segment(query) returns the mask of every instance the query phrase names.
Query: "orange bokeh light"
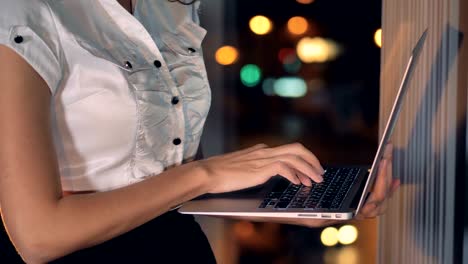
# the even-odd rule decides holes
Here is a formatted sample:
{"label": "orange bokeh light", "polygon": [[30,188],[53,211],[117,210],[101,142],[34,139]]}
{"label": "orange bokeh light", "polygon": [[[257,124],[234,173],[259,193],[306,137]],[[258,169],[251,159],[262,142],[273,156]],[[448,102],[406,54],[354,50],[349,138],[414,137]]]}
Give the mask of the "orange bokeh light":
{"label": "orange bokeh light", "polygon": [[294,17],[293,17],[288,20],[287,27],[290,33],[297,35],[300,35],[305,33],[309,27],[308,22],[304,17],[296,16]]}
{"label": "orange bokeh light", "polygon": [[296,0],[298,3],[303,4],[310,4],[314,2],[314,0]]}
{"label": "orange bokeh light", "polygon": [[217,50],[215,54],[215,58],[218,63],[222,65],[229,65],[234,64],[237,60],[239,55],[238,51],[235,47],[229,46],[223,46]]}

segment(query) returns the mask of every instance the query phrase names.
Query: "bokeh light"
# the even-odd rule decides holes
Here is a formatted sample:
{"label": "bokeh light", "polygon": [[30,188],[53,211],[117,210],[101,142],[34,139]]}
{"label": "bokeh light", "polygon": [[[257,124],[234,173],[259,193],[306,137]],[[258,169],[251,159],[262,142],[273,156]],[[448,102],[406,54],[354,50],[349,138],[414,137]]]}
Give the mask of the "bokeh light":
{"label": "bokeh light", "polygon": [[363,263],[362,258],[360,262],[360,254],[357,248],[352,246],[348,246],[340,249],[337,253],[336,258],[334,263],[350,264],[354,264]]}
{"label": "bokeh light", "polygon": [[345,245],[349,245],[353,243],[357,240],[358,235],[358,231],[357,228],[351,225],[343,225],[338,231],[338,240],[341,244]]}
{"label": "bokeh light", "polygon": [[253,64],[247,64],[241,68],[240,77],[243,84],[248,87],[252,87],[257,85],[260,82],[261,78],[261,70],[257,65]]}
{"label": "bokeh light", "polygon": [[338,46],[334,41],[325,39],[318,37],[311,38],[309,37],[303,37],[298,43],[296,48],[298,56],[303,62],[307,63],[311,63],[315,62],[320,63],[335,59],[339,54],[340,50]]}
{"label": "bokeh light", "polygon": [[321,241],[323,245],[328,246],[333,246],[337,244],[338,242],[338,230],[334,227],[326,227],[321,233]]}
{"label": "bokeh light", "polygon": [[292,48],[282,48],[278,53],[278,59],[281,63],[285,63],[285,59],[292,55],[295,56],[296,54],[296,50]]}
{"label": "bokeh light", "polygon": [[363,255],[362,254],[359,249],[354,246],[347,246],[343,247],[331,247],[326,249],[323,255],[322,264],[354,264],[367,263],[363,260],[367,258],[359,255]]}
{"label": "bokeh light", "polygon": [[304,97],[307,92],[307,85],[303,78],[296,77],[284,77],[277,79],[274,84],[274,90],[275,94],[281,97],[295,98]]}
{"label": "bokeh light", "polygon": [[296,0],[298,3],[303,4],[309,4],[314,2],[314,0]]}
{"label": "bokeh light", "polygon": [[272,96],[276,95],[275,94],[274,89],[274,84],[276,80],[277,79],[273,78],[269,77],[264,79],[262,85],[262,89],[265,95]]}
{"label": "bokeh light", "polygon": [[238,51],[235,47],[229,46],[223,46],[217,50],[215,54],[215,58],[218,63],[222,65],[229,65],[234,64],[237,60],[239,55]]}
{"label": "bokeh light", "polygon": [[291,54],[286,57],[283,62],[283,67],[285,71],[291,74],[294,74],[299,72],[301,68],[302,65],[301,61],[297,58],[296,54]]}
{"label": "bokeh light", "polygon": [[374,37],[374,41],[376,45],[380,48],[382,47],[382,29],[379,29],[375,32]]}
{"label": "bokeh light", "polygon": [[246,221],[240,221],[236,223],[235,223],[233,227],[234,232],[239,238],[243,239],[247,239],[251,238],[254,234],[255,232],[255,228],[253,224],[253,223]]}
{"label": "bokeh light", "polygon": [[293,74],[298,73],[302,66],[301,62],[298,58],[296,52],[296,50],[291,48],[281,48],[278,54],[278,59],[283,65],[284,70],[289,73]]}
{"label": "bokeh light", "polygon": [[263,35],[267,34],[272,31],[273,26],[272,21],[268,18],[264,16],[258,15],[250,19],[250,20],[249,24],[251,31],[258,35]]}
{"label": "bokeh light", "polygon": [[304,17],[296,16],[291,18],[290,18],[287,23],[287,27],[290,33],[294,34],[295,35],[299,35],[303,34],[307,31],[309,24],[308,26],[308,22]]}

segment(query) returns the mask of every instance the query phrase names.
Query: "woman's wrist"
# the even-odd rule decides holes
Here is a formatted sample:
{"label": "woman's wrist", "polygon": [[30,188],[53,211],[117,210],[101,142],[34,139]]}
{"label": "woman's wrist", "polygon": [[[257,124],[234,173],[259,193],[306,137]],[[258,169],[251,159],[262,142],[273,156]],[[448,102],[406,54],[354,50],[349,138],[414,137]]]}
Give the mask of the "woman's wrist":
{"label": "woman's wrist", "polygon": [[197,178],[200,184],[200,189],[201,195],[208,193],[210,193],[213,188],[213,180],[210,176],[210,175],[209,171],[202,161],[199,160],[197,161],[192,162],[194,174],[197,175]]}

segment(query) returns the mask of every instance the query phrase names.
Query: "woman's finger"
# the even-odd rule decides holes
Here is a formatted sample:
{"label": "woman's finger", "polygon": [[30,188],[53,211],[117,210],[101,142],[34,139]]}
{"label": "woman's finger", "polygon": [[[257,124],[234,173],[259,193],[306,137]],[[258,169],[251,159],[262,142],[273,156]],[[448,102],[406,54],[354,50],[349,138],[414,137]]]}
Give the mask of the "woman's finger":
{"label": "woman's finger", "polygon": [[370,213],[366,215],[365,216],[366,219],[371,219],[375,218],[379,216],[379,211],[377,210],[375,210]]}
{"label": "woman's finger", "polygon": [[301,182],[297,175],[297,171],[290,167],[287,163],[280,161],[276,161],[272,163],[269,163],[259,168],[260,174],[260,181],[256,183],[259,184],[266,182],[269,178],[276,175],[279,175],[287,179],[291,182],[296,185],[301,184]]}
{"label": "woman's finger", "polygon": [[[393,172],[392,173],[393,150],[393,146],[390,142],[385,146],[381,163],[382,163],[382,161],[385,161],[385,167],[386,165],[385,172],[385,179],[386,185],[384,186],[388,187],[384,190],[386,190],[385,196],[387,196],[392,182]],[[383,168],[379,166],[379,178],[382,173]]]}
{"label": "woman's finger", "polygon": [[369,202],[371,203],[367,203],[363,206],[358,215],[364,216],[366,217],[370,215],[378,208],[378,204],[374,202]]}
{"label": "woman's finger", "polygon": [[271,155],[275,156],[280,155],[288,154],[292,154],[300,156],[306,161],[312,165],[319,170],[320,173],[323,174],[324,170],[317,157],[300,143],[292,143],[294,144],[281,145],[283,146],[276,147],[271,149]]}
{"label": "woman's finger", "polygon": [[[371,218],[376,216],[374,215],[381,215],[385,213],[388,207],[387,200],[381,203],[377,202],[370,201],[366,203],[366,205],[361,209],[360,214],[366,218]],[[393,194],[398,188],[400,184],[400,182],[398,179],[394,180],[393,179],[392,185],[389,192],[389,196],[390,198]]]}
{"label": "woman's finger", "polygon": [[387,202],[383,202],[385,203],[382,203],[382,205],[378,207],[377,212],[378,210],[378,215],[383,215],[387,210]]}
{"label": "woman's finger", "polygon": [[388,143],[384,152],[384,158],[387,162],[386,174],[387,184],[388,188],[387,191],[390,191],[390,187],[392,183],[393,175],[393,145],[390,143]]}
{"label": "woman's finger", "polygon": [[302,173],[298,171],[297,173],[296,173],[302,184],[306,186],[312,186],[312,183],[311,179]]}
{"label": "woman's finger", "polygon": [[360,213],[354,217],[354,219],[359,220],[364,220],[367,218],[361,213]]}
{"label": "woman's finger", "polygon": [[391,160],[393,155],[393,144],[391,143],[387,143],[387,145],[385,147],[383,155],[383,159]]}
{"label": "woman's finger", "polygon": [[374,184],[373,189],[369,197],[368,202],[377,202],[381,203],[382,202],[386,199],[389,187],[387,183],[387,167],[388,161],[384,159],[380,162],[378,174],[377,178]]}
{"label": "woman's finger", "polygon": [[390,198],[393,197],[394,194],[398,189],[401,184],[400,180],[398,179],[393,179],[390,189],[390,192],[389,196]]}
{"label": "woman's finger", "polygon": [[259,160],[259,166],[263,166],[269,163],[274,163],[272,162],[280,161],[286,163],[291,167],[300,172],[305,176],[317,182],[323,182],[323,177],[316,171],[318,170],[309,164],[309,163],[302,159],[302,157],[289,154],[284,154],[286,155],[281,155],[263,159]]}

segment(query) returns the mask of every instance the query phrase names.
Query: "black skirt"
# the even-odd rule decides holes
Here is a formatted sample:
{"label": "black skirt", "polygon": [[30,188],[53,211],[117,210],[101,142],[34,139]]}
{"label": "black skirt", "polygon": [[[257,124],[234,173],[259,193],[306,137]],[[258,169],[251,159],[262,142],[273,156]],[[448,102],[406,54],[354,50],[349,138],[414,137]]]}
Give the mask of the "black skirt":
{"label": "black skirt", "polygon": [[[98,245],[72,253],[66,256],[56,260],[50,263],[205,263],[216,263],[216,261],[206,237],[193,216],[179,214],[175,211],[171,211],[152,220],[130,231],[115,238]],[[0,263],[23,263],[9,239],[2,225],[0,232]]]}

